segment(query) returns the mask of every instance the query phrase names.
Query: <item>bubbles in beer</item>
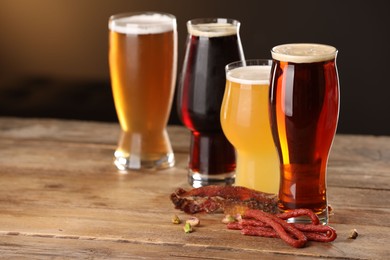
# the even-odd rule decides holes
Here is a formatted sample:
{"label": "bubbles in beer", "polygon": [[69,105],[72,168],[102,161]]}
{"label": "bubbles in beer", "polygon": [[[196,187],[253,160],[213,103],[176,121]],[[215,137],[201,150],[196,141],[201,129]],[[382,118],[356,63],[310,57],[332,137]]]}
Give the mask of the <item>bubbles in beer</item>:
{"label": "bubbles in beer", "polygon": [[156,34],[174,30],[176,26],[176,18],[167,14],[151,13],[152,14],[127,15],[126,14],[122,15],[112,16],[109,21],[109,29],[118,33],[129,34]]}
{"label": "bubbles in beer", "polygon": [[332,46],[322,44],[302,43],[295,43],[291,44],[286,44],[273,47],[271,52],[273,59],[281,61],[297,63],[308,63],[326,61],[334,59],[337,53],[337,49]]}
{"label": "bubbles in beer", "polygon": [[245,84],[258,85],[268,85],[269,83],[270,74],[271,66],[248,66],[244,67],[240,67],[232,70],[228,72],[226,76],[228,80],[234,82],[245,85]]}

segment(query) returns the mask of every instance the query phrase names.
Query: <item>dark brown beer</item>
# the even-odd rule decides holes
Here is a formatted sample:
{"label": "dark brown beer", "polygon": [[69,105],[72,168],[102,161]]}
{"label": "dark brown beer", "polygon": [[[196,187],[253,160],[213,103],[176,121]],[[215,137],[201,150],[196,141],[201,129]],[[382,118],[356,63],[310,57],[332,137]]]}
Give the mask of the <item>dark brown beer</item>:
{"label": "dark brown beer", "polygon": [[329,153],[335,133],[338,120],[339,104],[338,74],[335,61],[337,50],[330,46],[310,44],[289,44],[275,47],[272,52],[274,60],[271,75],[270,110],[271,127],[281,162],[281,180],[279,194],[279,205],[282,211],[299,208],[310,208],[318,214],[325,224],[327,220],[326,172]]}
{"label": "dark brown beer", "polygon": [[224,93],[226,80],[225,73],[225,67],[228,63],[240,60],[244,58],[238,31],[239,24],[236,20],[217,19],[199,19],[188,21],[188,35],[186,53],[183,65],[181,77],[179,81],[178,104],[179,114],[184,125],[192,131],[189,164],[189,183],[194,186],[201,186],[213,183],[226,183],[231,184],[234,180],[234,172],[236,164],[235,150],[223,133],[220,122],[220,110]]}

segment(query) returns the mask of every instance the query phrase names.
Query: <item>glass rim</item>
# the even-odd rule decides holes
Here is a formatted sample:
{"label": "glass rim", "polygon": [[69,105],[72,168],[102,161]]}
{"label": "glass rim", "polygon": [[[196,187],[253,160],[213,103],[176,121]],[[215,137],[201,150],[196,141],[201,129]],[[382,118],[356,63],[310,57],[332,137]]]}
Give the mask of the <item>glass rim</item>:
{"label": "glass rim", "polygon": [[268,85],[270,81],[271,68],[273,61],[270,59],[249,59],[247,60],[237,61],[230,63],[225,66],[226,80],[240,84],[249,85]]}
{"label": "glass rim", "polygon": [[212,17],[207,18],[197,18],[189,20],[186,22],[188,33],[191,35],[201,36],[208,37],[220,37],[224,36],[237,35],[241,24],[239,20],[228,18]]}
{"label": "glass rim", "polygon": [[[177,25],[176,18],[173,14],[161,12],[147,11],[142,12],[127,12],[115,14],[110,16],[108,22],[108,26],[109,30],[121,33],[130,34],[140,34],[161,33],[169,31],[176,30]],[[132,19],[130,18],[139,16],[138,18]]]}
{"label": "glass rim", "polygon": [[274,46],[271,50],[272,59],[280,61],[298,63],[307,63],[320,62],[332,60],[336,59],[338,51],[335,47],[330,45],[317,43],[290,43]]}
{"label": "glass rim", "polygon": [[217,17],[204,17],[202,18],[197,18],[191,19],[187,21],[187,25],[207,24],[210,23],[217,23],[230,24],[237,25],[241,24],[239,20],[231,18]]}
{"label": "glass rim", "polygon": [[253,66],[271,66],[273,61],[272,59],[268,59],[264,58],[265,59],[260,58],[262,59],[248,59],[244,60],[236,61],[229,63],[225,66],[225,72],[227,72],[240,67]]}

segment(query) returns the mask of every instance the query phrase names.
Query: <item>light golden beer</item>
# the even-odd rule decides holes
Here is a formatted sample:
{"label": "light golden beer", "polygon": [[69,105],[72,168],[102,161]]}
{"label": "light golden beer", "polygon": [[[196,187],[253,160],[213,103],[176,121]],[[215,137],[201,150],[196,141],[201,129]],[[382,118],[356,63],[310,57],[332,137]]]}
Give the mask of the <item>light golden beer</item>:
{"label": "light golden beer", "polygon": [[136,169],[144,167],[149,168],[164,168],[173,166],[174,158],[169,139],[165,130],[169,116],[173,97],[176,77],[177,55],[177,42],[176,21],[174,17],[166,14],[152,13],[111,16],[109,23],[109,61],[112,89],[117,115],[121,126],[122,132],[115,155],[116,159],[115,163],[119,169],[123,170],[127,168]]}
{"label": "light golden beer", "polygon": [[221,112],[221,122],[223,130],[228,139],[237,150],[237,159],[236,178],[235,185],[243,186],[264,192],[277,194],[279,190],[279,158],[273,140],[269,120],[269,110],[268,106],[270,66],[265,60],[266,65],[250,65],[237,67],[227,71],[226,87]]}

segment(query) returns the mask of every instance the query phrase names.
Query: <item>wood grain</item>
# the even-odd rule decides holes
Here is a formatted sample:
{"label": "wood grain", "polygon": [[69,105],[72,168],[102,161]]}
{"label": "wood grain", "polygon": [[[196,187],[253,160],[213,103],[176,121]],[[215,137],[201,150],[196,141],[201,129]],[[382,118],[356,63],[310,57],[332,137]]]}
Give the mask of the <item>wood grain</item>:
{"label": "wood grain", "polygon": [[[184,234],[181,225],[172,225],[171,218],[174,213],[185,220],[188,216],[174,209],[168,195],[178,187],[189,188],[186,181],[186,169],[189,134],[183,127],[168,127],[177,162],[174,168],[161,171],[132,171],[127,174],[118,173],[112,165],[112,157],[119,131],[117,124],[55,120],[0,118],[0,256],[7,258],[160,258],[164,259],[187,258],[218,259],[287,259],[314,259],[320,257],[335,259],[382,259],[389,255],[390,227],[388,219],[390,212],[390,137],[337,135],[333,146],[328,171],[328,190],[329,200],[335,210],[330,223],[338,232],[337,241],[328,244],[311,242],[303,249],[292,248],[278,239],[241,236],[240,232],[227,230],[221,222],[222,214],[200,215],[201,225],[192,234]],[[356,240],[348,239],[349,232],[356,228],[360,234]]]}

